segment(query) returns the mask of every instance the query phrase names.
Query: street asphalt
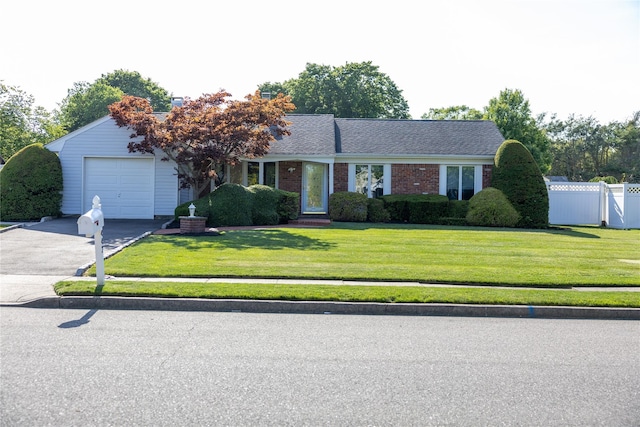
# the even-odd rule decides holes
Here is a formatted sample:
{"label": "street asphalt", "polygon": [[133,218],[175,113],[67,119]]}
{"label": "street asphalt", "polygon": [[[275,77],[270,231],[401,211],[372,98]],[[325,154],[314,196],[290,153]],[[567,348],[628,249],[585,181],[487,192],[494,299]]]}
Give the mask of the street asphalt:
{"label": "street asphalt", "polygon": [[[618,308],[484,305],[367,303],[284,301],[223,300],[131,297],[60,297],[53,291],[53,285],[62,280],[97,280],[81,276],[95,261],[94,239],[77,234],[77,217],[64,217],[47,221],[20,224],[0,230],[0,306],[17,306],[47,308],[109,309],[251,312],[276,313],[324,313],[347,314],[463,316],[488,317],[516,317],[626,319],[640,320],[640,308]],[[106,220],[103,232],[103,245],[105,258],[111,256],[134,242],[163,227],[168,220]],[[258,279],[259,283],[318,283],[318,281],[284,280],[268,280]],[[384,286],[438,286],[418,283],[392,283],[384,282]],[[320,281],[325,284],[358,284],[377,285],[373,283],[341,281]],[[233,279],[187,279],[208,282],[222,281],[229,282]],[[130,280],[157,280],[161,279],[118,278]],[[640,288],[623,288],[639,292]],[[252,281],[247,279],[235,279],[240,282]],[[174,281],[180,279],[164,279]]]}

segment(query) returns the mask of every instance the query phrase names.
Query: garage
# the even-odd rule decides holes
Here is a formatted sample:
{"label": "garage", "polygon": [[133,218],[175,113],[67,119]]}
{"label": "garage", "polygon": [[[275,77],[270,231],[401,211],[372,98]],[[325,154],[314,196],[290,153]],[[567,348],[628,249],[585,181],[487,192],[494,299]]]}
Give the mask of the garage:
{"label": "garage", "polygon": [[96,194],[100,197],[103,211],[105,218],[118,219],[154,219],[154,158],[119,158],[85,157],[84,162],[84,177],[83,204],[85,211],[91,208],[92,200]]}

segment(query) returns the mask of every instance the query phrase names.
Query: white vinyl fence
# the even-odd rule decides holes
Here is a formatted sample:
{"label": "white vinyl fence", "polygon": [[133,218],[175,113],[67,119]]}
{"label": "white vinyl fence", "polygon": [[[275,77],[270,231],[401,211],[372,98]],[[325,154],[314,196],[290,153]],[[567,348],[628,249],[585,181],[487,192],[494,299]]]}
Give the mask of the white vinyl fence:
{"label": "white vinyl fence", "polygon": [[610,185],[603,182],[595,183],[561,182],[546,182],[549,198],[549,223],[557,225],[584,225],[588,224],[605,225],[609,227],[626,229],[633,228],[640,228],[640,184],[616,184]]}

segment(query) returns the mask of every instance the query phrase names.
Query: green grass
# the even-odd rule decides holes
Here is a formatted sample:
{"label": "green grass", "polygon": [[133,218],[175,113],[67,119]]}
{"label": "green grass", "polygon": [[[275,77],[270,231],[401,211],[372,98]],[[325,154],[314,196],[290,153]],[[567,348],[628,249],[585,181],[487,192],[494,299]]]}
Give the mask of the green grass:
{"label": "green grass", "polygon": [[282,285],[222,283],[158,282],[109,280],[100,288],[94,282],[80,281],[66,281],[56,284],[56,293],[63,295],[142,296],[196,298],[320,301],[403,303],[497,304],[549,306],[640,307],[640,292],[604,291],[587,291],[552,289],[511,289],[486,287],[478,288],[457,286],[453,287],[383,286],[312,285]]}
{"label": "green grass", "polygon": [[563,229],[535,230],[355,223],[333,223],[330,227],[310,228],[273,228],[257,230],[228,231],[219,236],[194,237],[175,235],[153,235],[144,239],[105,261],[105,274],[116,276],[177,277],[228,277],[337,279],[530,286],[640,286],[640,230],[620,230],[595,227],[574,227]]}

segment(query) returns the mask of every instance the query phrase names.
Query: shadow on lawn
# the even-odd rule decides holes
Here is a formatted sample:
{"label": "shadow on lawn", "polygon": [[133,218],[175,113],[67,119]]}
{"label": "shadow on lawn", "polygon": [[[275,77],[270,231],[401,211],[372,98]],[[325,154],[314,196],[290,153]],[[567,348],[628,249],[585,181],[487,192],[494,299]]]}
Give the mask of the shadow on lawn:
{"label": "shadow on lawn", "polygon": [[221,246],[228,249],[236,249],[238,250],[259,248],[269,250],[291,249],[314,250],[328,250],[335,245],[316,239],[291,233],[282,229],[258,229],[256,230],[228,231],[216,236],[207,236],[172,238],[173,244],[177,246],[181,246],[190,249],[201,248],[208,242],[217,247]]}

